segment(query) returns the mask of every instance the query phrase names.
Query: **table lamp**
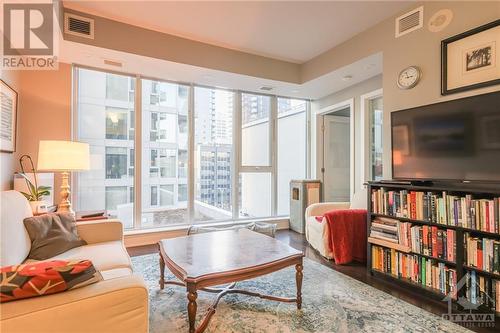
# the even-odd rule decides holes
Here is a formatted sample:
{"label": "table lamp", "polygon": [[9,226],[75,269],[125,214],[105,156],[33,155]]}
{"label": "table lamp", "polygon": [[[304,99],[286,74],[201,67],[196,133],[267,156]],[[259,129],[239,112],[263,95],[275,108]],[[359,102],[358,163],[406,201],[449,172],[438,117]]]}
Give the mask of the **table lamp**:
{"label": "table lamp", "polygon": [[60,194],[61,200],[57,210],[59,212],[68,212],[74,215],[75,214],[71,207],[70,197],[69,172],[74,171],[81,171],[89,169],[89,145],[85,143],[69,141],[63,141],[43,140],[39,142],[39,146],[37,170],[60,172],[62,173],[62,181]]}

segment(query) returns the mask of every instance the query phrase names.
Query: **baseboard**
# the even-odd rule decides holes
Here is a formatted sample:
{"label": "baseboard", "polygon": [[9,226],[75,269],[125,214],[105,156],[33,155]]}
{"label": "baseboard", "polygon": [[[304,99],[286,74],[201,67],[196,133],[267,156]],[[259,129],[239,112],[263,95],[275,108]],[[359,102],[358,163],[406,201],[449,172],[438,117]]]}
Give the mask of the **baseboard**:
{"label": "baseboard", "polygon": [[[172,238],[187,235],[188,225],[184,226],[178,226],[166,228],[162,228],[142,230],[126,231],[124,236],[125,240],[125,247],[134,247],[155,244],[162,239]],[[277,230],[284,230],[289,229],[289,218],[279,218],[277,219],[272,219],[258,220],[259,222],[272,223],[277,223]],[[225,222],[206,224],[207,226],[216,225],[244,224],[250,221],[239,221],[237,222]]]}

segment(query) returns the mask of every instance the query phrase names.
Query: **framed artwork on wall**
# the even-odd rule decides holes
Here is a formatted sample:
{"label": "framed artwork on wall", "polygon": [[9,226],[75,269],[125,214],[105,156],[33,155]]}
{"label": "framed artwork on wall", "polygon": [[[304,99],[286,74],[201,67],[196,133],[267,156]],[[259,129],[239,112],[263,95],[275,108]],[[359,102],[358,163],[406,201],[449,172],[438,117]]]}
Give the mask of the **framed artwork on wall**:
{"label": "framed artwork on wall", "polygon": [[500,84],[500,19],[487,24],[446,39],[441,42],[441,94],[444,95]]}
{"label": "framed artwork on wall", "polygon": [[16,130],[17,108],[18,96],[16,91],[15,91],[2,80],[0,80],[0,151],[12,153],[16,150]]}

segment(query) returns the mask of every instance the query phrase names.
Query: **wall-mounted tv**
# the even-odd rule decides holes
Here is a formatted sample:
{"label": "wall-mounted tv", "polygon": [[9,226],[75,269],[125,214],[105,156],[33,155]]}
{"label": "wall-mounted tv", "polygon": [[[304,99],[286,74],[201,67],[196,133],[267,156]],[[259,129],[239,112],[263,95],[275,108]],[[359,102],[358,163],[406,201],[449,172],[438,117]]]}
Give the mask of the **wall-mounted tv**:
{"label": "wall-mounted tv", "polygon": [[500,182],[500,91],[486,94],[393,112],[391,114],[392,142],[392,164],[393,178],[399,180]]}

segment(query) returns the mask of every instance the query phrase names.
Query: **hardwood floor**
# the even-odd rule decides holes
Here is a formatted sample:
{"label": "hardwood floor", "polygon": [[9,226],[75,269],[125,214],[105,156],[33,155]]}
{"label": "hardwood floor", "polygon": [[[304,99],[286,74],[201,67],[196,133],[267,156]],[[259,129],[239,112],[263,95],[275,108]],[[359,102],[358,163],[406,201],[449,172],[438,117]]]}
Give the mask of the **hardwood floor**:
{"label": "hardwood floor", "polygon": [[[332,261],[327,260],[310,246],[303,235],[290,230],[281,230],[276,233],[276,238],[296,249],[303,251],[306,257],[321,264],[344,274],[394,296],[402,300],[440,316],[444,313],[447,313],[447,303],[437,300],[430,299],[413,288],[407,288],[402,285],[398,285],[377,277],[371,275],[366,268],[366,266],[361,264],[337,265]],[[154,245],[140,246],[127,249],[131,256],[138,256],[158,252],[158,248],[155,243]],[[497,317],[495,328],[471,328],[473,331],[483,333],[500,332],[500,321]]]}

